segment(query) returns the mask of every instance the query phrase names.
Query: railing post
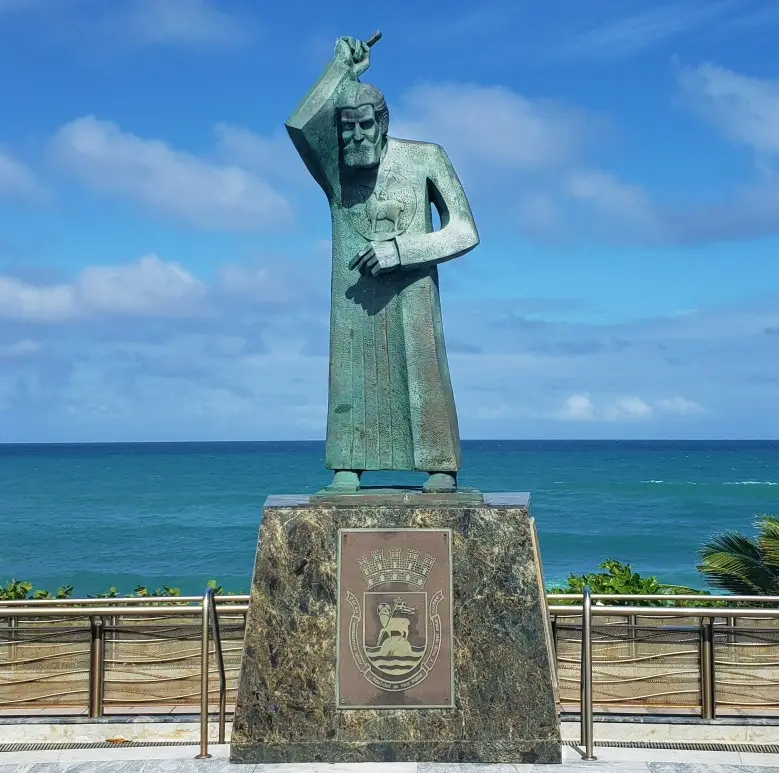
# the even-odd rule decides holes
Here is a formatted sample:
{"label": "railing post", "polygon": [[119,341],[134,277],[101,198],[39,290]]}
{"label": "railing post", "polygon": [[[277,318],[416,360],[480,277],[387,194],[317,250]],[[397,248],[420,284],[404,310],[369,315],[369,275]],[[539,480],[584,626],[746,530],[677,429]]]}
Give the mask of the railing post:
{"label": "railing post", "polygon": [[700,645],[700,681],[701,703],[701,717],[705,719],[714,719],[716,714],[715,683],[714,636],[714,618],[703,618],[700,623],[700,633],[699,637]]}
{"label": "railing post", "polygon": [[226,736],[226,677],[224,667],[224,657],[222,649],[220,624],[218,614],[213,595],[211,595],[210,599],[215,650],[219,672],[219,710],[218,743],[224,745]]}
{"label": "railing post", "polygon": [[104,700],[105,652],[104,620],[100,617],[90,617],[90,660],[89,683],[89,718],[98,718],[103,716]]}
{"label": "railing post", "polygon": [[551,621],[552,641],[555,654],[557,656],[558,646],[558,624],[557,615],[551,615]]}
{"label": "railing post", "polygon": [[18,633],[16,629],[18,628],[18,618],[14,616],[8,617],[9,637],[9,659],[12,663],[16,661],[17,655],[17,647]]}
{"label": "railing post", "polygon": [[108,619],[108,625],[112,629],[108,638],[111,642],[111,646],[109,650],[109,658],[114,661],[116,660],[118,647],[117,642],[118,635],[116,629],[118,625],[118,617],[115,614]]}
{"label": "railing post", "polygon": [[584,585],[582,599],[582,640],[580,669],[581,675],[580,717],[581,733],[581,743],[584,748],[583,760],[596,760],[594,753],[593,700],[592,667],[592,648],[591,597],[589,585]]}
{"label": "railing post", "polygon": [[726,622],[728,629],[728,633],[727,640],[729,644],[733,644],[736,642],[737,638],[735,629],[737,625],[737,618],[734,616],[729,616]]}
{"label": "railing post", "polygon": [[630,650],[630,657],[634,659],[637,657],[637,629],[636,631],[638,617],[634,614],[628,614],[627,619],[629,628]]}
{"label": "railing post", "polygon": [[209,606],[208,591],[203,595],[202,608],[201,653],[201,688],[200,733],[200,752],[195,759],[204,759],[212,757],[208,752],[208,721],[209,699]]}

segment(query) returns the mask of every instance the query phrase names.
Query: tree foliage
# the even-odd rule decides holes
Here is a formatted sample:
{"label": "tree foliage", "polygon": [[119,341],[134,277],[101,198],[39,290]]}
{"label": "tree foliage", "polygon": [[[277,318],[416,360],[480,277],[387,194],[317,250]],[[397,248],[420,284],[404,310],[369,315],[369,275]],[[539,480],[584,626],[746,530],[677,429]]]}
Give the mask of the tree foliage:
{"label": "tree foliage", "polygon": [[[705,591],[663,584],[654,576],[644,576],[634,571],[631,564],[608,558],[597,567],[605,571],[587,573],[580,575],[570,574],[564,586],[551,588],[550,593],[581,594],[587,584],[592,594],[614,594],[651,595],[681,593],[707,595]],[[623,605],[665,605],[672,602],[660,600],[651,602],[623,600],[616,598],[607,602],[610,606]]]}
{"label": "tree foliage", "polygon": [[763,513],[756,520],[757,534],[755,539],[736,531],[729,531],[713,537],[699,549],[701,561],[697,568],[712,585],[734,594],[747,595],[779,595],[779,517]]}

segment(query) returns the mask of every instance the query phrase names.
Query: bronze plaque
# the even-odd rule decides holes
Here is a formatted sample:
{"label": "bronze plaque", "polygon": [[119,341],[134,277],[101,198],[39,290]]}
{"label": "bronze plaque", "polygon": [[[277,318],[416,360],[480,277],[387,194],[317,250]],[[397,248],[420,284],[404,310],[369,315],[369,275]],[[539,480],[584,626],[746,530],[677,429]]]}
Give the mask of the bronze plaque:
{"label": "bronze plaque", "polygon": [[369,708],[396,709],[419,708],[453,708],[451,529],[341,529],[339,533],[339,573],[337,667],[337,702],[340,709]]}

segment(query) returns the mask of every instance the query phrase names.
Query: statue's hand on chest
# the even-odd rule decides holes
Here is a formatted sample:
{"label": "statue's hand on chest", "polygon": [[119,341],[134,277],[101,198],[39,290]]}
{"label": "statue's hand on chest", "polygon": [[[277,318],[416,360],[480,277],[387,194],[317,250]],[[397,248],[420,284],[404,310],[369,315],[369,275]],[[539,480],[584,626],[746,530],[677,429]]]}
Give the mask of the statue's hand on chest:
{"label": "statue's hand on chest", "polygon": [[395,241],[370,242],[363,250],[353,257],[349,264],[349,270],[357,269],[361,274],[377,276],[400,268],[400,260]]}

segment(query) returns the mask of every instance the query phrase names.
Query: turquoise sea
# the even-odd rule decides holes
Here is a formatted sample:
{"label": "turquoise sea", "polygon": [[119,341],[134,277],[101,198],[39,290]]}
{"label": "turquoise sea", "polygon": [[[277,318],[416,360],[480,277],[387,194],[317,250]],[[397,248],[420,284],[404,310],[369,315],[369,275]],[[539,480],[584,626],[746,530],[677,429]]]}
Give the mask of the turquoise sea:
{"label": "turquoise sea", "polygon": [[[322,487],[330,477],[323,468],[323,442],[261,442],[75,445],[0,445],[0,582],[15,576],[51,589],[63,583],[75,584],[77,594],[100,592],[113,584],[125,592],[142,583],[152,587],[169,582],[190,593],[201,592],[208,578],[215,578],[229,590],[248,590],[262,505],[268,493],[308,493]],[[639,572],[658,575],[662,581],[703,586],[695,569],[697,548],[710,534],[731,528],[751,531],[756,513],[779,512],[779,441],[464,441],[462,483],[488,491],[531,491],[547,582],[592,569],[605,557],[630,561]],[[403,480],[420,482],[425,476],[368,474],[366,484]]]}

